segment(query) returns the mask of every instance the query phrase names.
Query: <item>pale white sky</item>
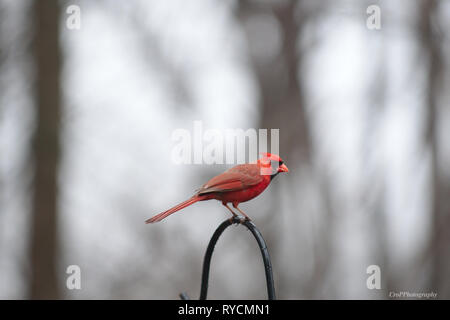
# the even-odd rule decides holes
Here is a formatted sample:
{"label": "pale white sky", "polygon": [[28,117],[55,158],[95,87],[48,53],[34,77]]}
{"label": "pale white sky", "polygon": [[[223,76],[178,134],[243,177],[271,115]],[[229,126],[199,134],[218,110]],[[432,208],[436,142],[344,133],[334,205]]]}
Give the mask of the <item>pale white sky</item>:
{"label": "pale white sky", "polygon": [[[203,168],[199,166],[178,166],[171,163],[171,133],[178,128],[192,129],[193,120],[201,120],[211,128],[251,128],[258,123],[258,88],[247,62],[247,43],[231,10],[235,2],[187,1],[136,2],[140,5],[108,3],[111,8],[81,1],[82,27],[77,31],[63,30],[61,36],[66,56],[63,78],[66,103],[61,207],[65,260],[85,268],[88,279],[103,286],[87,285],[81,293],[73,293],[73,297],[93,297],[104,294],[105,280],[116,266],[135,258],[147,248],[140,235],[144,232],[176,233],[183,228],[197,248],[200,257],[215,226],[228,215],[217,203],[202,203],[164,224],[149,226],[142,224],[145,219],[188,197],[207,178],[220,172],[221,168]],[[305,72],[308,108],[316,150],[315,162],[332,173],[336,196],[345,204],[338,220],[336,251],[341,257],[337,264],[337,274],[344,276],[337,282],[348,289],[340,291],[344,298],[370,297],[365,287],[365,270],[371,258],[368,220],[361,194],[369,172],[385,172],[389,247],[400,266],[425,242],[428,219],[426,179],[429,170],[417,161],[418,124],[421,120],[421,93],[417,92],[416,67],[414,42],[395,24],[384,23],[380,31],[366,30],[364,8],[344,6],[333,1],[337,7],[316,23],[319,43],[307,56]],[[12,175],[24,151],[16,142],[30,122],[24,122],[19,107],[5,107],[0,124],[0,153],[10,155],[1,159],[2,176]],[[4,280],[0,282],[0,297],[21,297],[21,276],[12,263],[15,252],[26,250],[21,236],[2,224],[0,274]],[[136,26],[120,14],[137,10],[160,53],[185,79],[190,100],[175,99],[171,77],[143,51],[142,38],[134,31]],[[386,104],[370,146],[365,146],[367,121],[371,116],[366,96],[379,54],[383,54],[386,62]],[[14,199],[7,202],[4,220],[11,224],[23,225],[27,207]],[[387,22],[395,19],[388,15],[402,12],[402,1],[394,5],[386,5]],[[160,252],[148,259],[158,267],[165,263],[151,260],[170,259],[169,252],[162,258]],[[5,195],[11,194],[18,185],[9,184],[6,179]],[[104,268],[104,278],[91,272],[93,267]],[[160,297],[173,298],[172,291],[161,291]],[[16,251],[7,250],[11,241],[19,243]],[[362,155],[368,148],[372,157],[367,162]],[[173,248],[172,257],[180,252]],[[247,206],[255,209],[259,203]]]}

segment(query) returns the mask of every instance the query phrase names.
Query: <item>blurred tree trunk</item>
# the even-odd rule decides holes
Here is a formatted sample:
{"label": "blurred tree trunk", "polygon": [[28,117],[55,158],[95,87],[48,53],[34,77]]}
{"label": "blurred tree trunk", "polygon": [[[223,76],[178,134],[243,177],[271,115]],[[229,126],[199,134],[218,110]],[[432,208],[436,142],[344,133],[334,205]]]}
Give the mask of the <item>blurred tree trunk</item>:
{"label": "blurred tree trunk", "polygon": [[450,298],[450,251],[448,248],[450,241],[450,234],[448,230],[450,227],[450,199],[449,201],[450,187],[449,182],[442,170],[440,148],[438,136],[439,118],[439,107],[442,90],[443,72],[444,67],[443,60],[442,36],[438,16],[438,3],[434,0],[423,0],[421,4],[419,27],[420,31],[420,39],[424,53],[427,58],[428,68],[428,81],[425,93],[426,95],[426,110],[425,141],[426,145],[430,147],[431,159],[431,194],[432,216],[431,243],[429,248],[431,259],[431,278],[429,290],[437,292],[439,298]]}
{"label": "blurred tree trunk", "polygon": [[33,144],[34,178],[33,182],[34,192],[32,205],[31,256],[31,283],[30,294],[32,299],[55,299],[59,297],[56,269],[58,250],[58,234],[57,205],[58,187],[57,174],[60,155],[59,134],[60,108],[60,58],[59,35],[59,9],[58,2],[54,0],[36,1],[34,3],[35,34],[34,47],[36,70],[36,129],[34,133]]}
{"label": "blurred tree trunk", "polygon": [[[267,16],[273,16],[280,29],[279,37],[281,42],[280,49],[276,56],[262,57],[256,52],[251,56],[251,61],[259,87],[261,112],[260,128],[282,128],[280,135],[280,152],[286,158],[292,158],[295,154],[297,161],[299,157],[304,162],[308,162],[310,153],[310,138],[306,116],[302,86],[298,77],[301,66],[301,53],[297,47],[297,42],[304,18],[298,15],[297,7],[302,1],[293,1],[273,2],[270,6],[265,3],[261,4],[255,1],[244,1],[239,3],[238,16],[245,26],[253,19],[260,15],[267,21]],[[278,41],[275,39],[269,39],[263,34],[265,30],[250,30],[246,30],[250,47],[254,46],[253,42],[265,40],[269,41]],[[261,46],[259,51],[266,50]],[[254,32],[260,32],[259,36]],[[259,48],[262,44],[256,44]]]}
{"label": "blurred tree trunk", "polygon": [[[367,93],[369,110],[365,123],[365,136],[362,147],[362,157],[363,161],[366,165],[366,174],[364,188],[362,194],[361,204],[365,206],[370,218],[369,222],[372,227],[372,237],[375,243],[373,249],[373,260],[380,268],[383,272],[383,280],[382,288],[378,297],[383,298],[388,298],[388,290],[398,289],[395,277],[390,267],[387,231],[387,224],[388,218],[386,210],[386,192],[387,184],[383,170],[377,163],[376,159],[378,135],[382,126],[382,121],[386,107],[386,85],[387,81],[386,58],[386,44],[382,43],[379,48],[375,53],[376,58],[375,67]],[[366,3],[365,7],[371,4]]]}
{"label": "blurred tree trunk", "polygon": [[[311,139],[301,75],[302,71],[303,53],[309,48],[299,47],[299,40],[302,36],[303,26],[314,13],[310,7],[307,12],[302,6],[303,1],[262,2],[254,1],[241,1],[238,6],[237,15],[241,22],[246,33],[250,51],[250,61],[259,87],[260,99],[260,116],[258,127],[267,129],[280,128],[280,154],[287,164],[298,164],[291,174],[298,174],[303,178],[288,186],[289,181],[282,181],[287,191],[291,192],[288,196],[294,198],[300,196],[295,192],[300,188],[298,183],[308,185],[314,171],[311,167]],[[297,226],[295,218],[283,211],[283,205],[277,200],[271,202],[271,206],[267,208],[265,225],[271,224],[270,233],[266,232],[265,237],[271,248],[271,255],[275,265],[274,269],[276,286],[288,291],[295,287],[289,274],[281,268],[283,240],[279,236],[286,233],[291,234],[302,232]],[[315,280],[322,279],[328,265],[330,233],[328,219],[327,224],[321,227],[327,230],[325,239],[315,246],[315,257],[316,267],[310,281],[305,281],[305,288],[296,289],[296,292],[280,291],[278,297],[282,299],[295,294],[297,298],[314,297]],[[272,56],[263,53],[269,51],[272,41],[280,43],[279,51]],[[280,31],[267,34],[267,29],[259,24],[251,26],[258,18],[269,27]],[[325,208],[332,208],[328,198],[329,192],[322,192]],[[280,199],[281,195],[274,190],[270,193],[273,198]],[[283,219],[286,215],[291,219],[288,226],[283,224]],[[301,213],[290,212],[300,220]],[[274,21],[278,28],[274,28],[270,20]],[[288,204],[284,204],[284,208],[288,208]],[[329,212],[323,213],[328,216]]]}

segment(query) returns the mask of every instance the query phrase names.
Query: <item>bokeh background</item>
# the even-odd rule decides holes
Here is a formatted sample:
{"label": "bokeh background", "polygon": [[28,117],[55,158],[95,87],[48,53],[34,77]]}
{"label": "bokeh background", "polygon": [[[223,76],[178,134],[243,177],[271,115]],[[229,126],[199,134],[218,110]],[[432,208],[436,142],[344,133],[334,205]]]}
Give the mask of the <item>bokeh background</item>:
{"label": "bokeh background", "polygon": [[[181,291],[198,298],[203,255],[211,235],[220,222],[229,217],[228,211],[215,201],[198,203],[156,225],[145,225],[143,220],[185,199],[206,180],[228,168],[224,165],[175,165],[172,160],[172,132],[181,127],[192,131],[194,120],[202,120],[205,129],[247,128],[280,128],[280,153],[291,171],[278,177],[260,197],[241,205],[264,234],[272,258],[277,296],[282,299],[386,299],[391,291],[436,292],[439,298],[450,298],[450,11],[450,1],[427,0],[369,1],[304,0],[294,1],[181,1],[62,1],[0,0],[0,299],[52,298],[83,299],[177,299]],[[264,271],[256,242],[243,227],[228,229],[218,243],[212,262],[209,297],[219,299],[266,299]],[[66,267],[75,264],[81,267],[81,290],[66,289]],[[381,8],[381,30],[371,30],[366,27],[367,7],[374,4]],[[374,264],[381,268],[381,290],[368,290],[366,267]],[[81,10],[81,29],[67,29],[68,5],[78,5]]]}

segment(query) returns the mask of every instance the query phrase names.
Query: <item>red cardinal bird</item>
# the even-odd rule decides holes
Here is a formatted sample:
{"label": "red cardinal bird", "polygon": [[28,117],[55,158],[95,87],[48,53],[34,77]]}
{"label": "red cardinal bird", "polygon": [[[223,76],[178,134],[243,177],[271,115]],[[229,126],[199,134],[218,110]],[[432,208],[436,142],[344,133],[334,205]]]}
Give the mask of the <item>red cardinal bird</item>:
{"label": "red cardinal bird", "polygon": [[238,165],[213,178],[206,183],[189,199],[179,204],[168,210],[158,214],[146,221],[146,223],[152,223],[160,221],[173,213],[178,211],[196,202],[213,199],[219,200],[234,216],[238,215],[226,204],[229,203],[249,220],[251,219],[237,206],[242,202],[245,202],[254,198],[264,191],[270,183],[273,178],[281,172],[288,172],[289,170],[278,155],[267,153],[263,153],[263,157],[256,162],[258,163]]}

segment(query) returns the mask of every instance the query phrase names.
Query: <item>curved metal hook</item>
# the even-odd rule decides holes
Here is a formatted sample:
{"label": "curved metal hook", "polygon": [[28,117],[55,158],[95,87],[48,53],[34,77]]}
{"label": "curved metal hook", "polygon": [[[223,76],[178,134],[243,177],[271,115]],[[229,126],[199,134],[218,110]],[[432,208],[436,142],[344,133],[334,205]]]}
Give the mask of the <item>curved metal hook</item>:
{"label": "curved metal hook", "polygon": [[[267,246],[262,235],[253,222],[246,220],[242,220],[238,217],[233,217],[232,219],[228,219],[221,223],[214,233],[210,241],[206,251],[203,264],[202,283],[201,285],[200,300],[206,300],[208,287],[210,265],[213,251],[218,240],[221,235],[226,228],[233,224],[242,224],[249,229],[255,238],[259,246],[264,264],[266,278],[268,297],[269,300],[276,300],[271,262]],[[185,293],[181,293],[180,296],[182,300],[188,300],[189,298]]]}

